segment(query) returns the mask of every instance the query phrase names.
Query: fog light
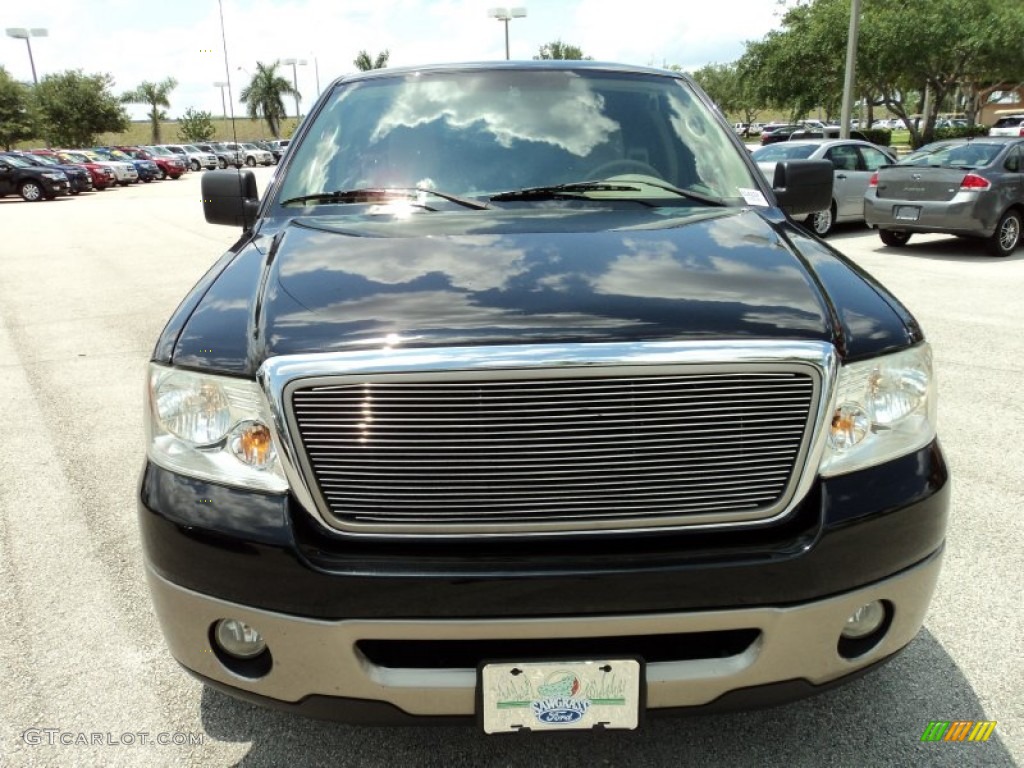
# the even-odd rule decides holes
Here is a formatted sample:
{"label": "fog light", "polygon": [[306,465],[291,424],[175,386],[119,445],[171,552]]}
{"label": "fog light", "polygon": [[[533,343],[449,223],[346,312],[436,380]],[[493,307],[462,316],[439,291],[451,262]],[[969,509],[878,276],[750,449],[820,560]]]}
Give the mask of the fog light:
{"label": "fog light", "polygon": [[255,628],[241,621],[233,619],[222,619],[217,623],[214,634],[216,642],[223,651],[233,657],[240,659],[250,659],[258,656],[266,650],[266,644],[261,635]]}
{"label": "fog light", "polygon": [[869,636],[880,628],[886,619],[886,611],[882,602],[876,600],[862,606],[849,616],[841,633],[842,638],[856,640]]}

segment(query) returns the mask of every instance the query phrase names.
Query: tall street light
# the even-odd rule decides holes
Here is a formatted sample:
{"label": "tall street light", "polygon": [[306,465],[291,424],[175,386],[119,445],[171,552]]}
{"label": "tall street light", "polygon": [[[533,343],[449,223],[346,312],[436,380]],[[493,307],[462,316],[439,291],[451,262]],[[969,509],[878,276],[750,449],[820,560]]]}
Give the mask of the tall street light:
{"label": "tall street light", "polygon": [[297,84],[297,72],[296,65],[307,65],[307,61],[303,59],[288,58],[283,60],[282,63],[286,65],[291,65],[293,69],[293,85],[295,92],[295,97],[296,119],[300,119],[299,94]]}
{"label": "tall street light", "polygon": [[218,81],[213,83],[213,86],[220,88],[221,92],[222,100],[222,107],[223,117],[226,121],[227,116],[225,96],[224,89],[228,87],[228,83],[224,81]]}
{"label": "tall street light", "polygon": [[522,7],[515,7],[510,9],[505,7],[496,7],[488,10],[488,16],[503,22],[505,26],[505,42],[506,60],[510,59],[509,40],[509,21],[514,18],[523,18],[527,16],[526,8]]}
{"label": "tall street light", "polygon": [[34,84],[38,86],[38,80],[34,63],[30,41],[30,37],[48,37],[48,30],[45,28],[7,28],[6,31],[7,36],[17,39],[24,39],[27,45]]}
{"label": "tall street light", "polygon": [[856,59],[860,17],[860,0],[852,0],[848,36],[843,96],[841,110],[840,138],[848,139],[850,135],[850,123],[855,82]]}

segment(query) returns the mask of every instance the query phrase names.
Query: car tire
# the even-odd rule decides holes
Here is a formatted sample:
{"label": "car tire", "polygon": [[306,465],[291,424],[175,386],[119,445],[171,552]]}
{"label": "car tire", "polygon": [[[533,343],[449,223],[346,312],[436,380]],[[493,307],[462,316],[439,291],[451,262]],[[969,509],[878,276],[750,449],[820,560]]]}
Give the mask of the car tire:
{"label": "car tire", "polygon": [[119,185],[123,187],[128,187],[131,183],[131,181],[118,181]]}
{"label": "car tire", "polygon": [[21,183],[18,188],[18,192],[24,201],[29,202],[37,202],[45,199],[45,194],[41,185],[37,182],[30,180],[26,180]]}
{"label": "car tire", "polygon": [[218,158],[218,168],[223,169],[227,169],[228,165],[226,159],[222,158]]}
{"label": "car tire", "polygon": [[164,180],[167,178],[167,174],[165,170],[161,167],[158,172],[157,180]]}
{"label": "car tire", "polygon": [[1022,236],[1022,216],[1019,211],[1012,209],[1005,212],[1001,218],[993,234],[987,241],[987,247],[990,253],[995,256],[1004,257],[1011,255],[1016,248],[1020,245]]}
{"label": "car tire", "polygon": [[152,177],[146,177],[144,178],[140,177],[140,179],[143,183],[147,183],[147,184],[154,180]]}
{"label": "car tire", "polygon": [[834,200],[828,209],[811,214],[805,220],[805,225],[818,236],[825,239],[833,230],[835,222],[836,208]]}
{"label": "car tire", "polygon": [[190,161],[190,166],[192,171],[196,172],[200,171],[202,166],[198,161],[194,159]]}
{"label": "car tire", "polygon": [[248,156],[245,161],[245,165],[249,167],[255,167],[256,163],[256,159],[251,156]]}
{"label": "car tire", "polygon": [[904,247],[908,242],[912,233],[879,229],[879,235],[884,245],[891,247]]}

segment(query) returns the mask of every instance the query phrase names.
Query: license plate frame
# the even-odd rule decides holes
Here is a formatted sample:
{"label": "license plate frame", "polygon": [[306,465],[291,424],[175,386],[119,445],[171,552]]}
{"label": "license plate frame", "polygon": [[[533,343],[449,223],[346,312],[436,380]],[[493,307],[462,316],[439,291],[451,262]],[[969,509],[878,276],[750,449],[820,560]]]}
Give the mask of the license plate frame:
{"label": "license plate frame", "polygon": [[477,671],[477,721],[485,734],[539,731],[618,730],[635,730],[640,727],[646,703],[645,666],[640,657],[616,657],[616,658],[532,660],[528,662],[513,660],[490,660],[480,664]]}
{"label": "license plate frame", "polygon": [[894,218],[898,221],[906,221],[915,222],[919,220],[921,211],[921,206],[903,205],[895,206],[894,213]]}

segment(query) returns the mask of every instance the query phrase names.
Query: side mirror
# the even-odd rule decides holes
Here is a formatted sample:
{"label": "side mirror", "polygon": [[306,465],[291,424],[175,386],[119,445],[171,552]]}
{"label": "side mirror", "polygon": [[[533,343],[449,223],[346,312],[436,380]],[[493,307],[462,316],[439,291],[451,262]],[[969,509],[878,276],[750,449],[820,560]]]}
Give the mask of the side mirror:
{"label": "side mirror", "polygon": [[255,221],[259,200],[255,176],[251,171],[227,170],[214,170],[205,172],[201,180],[202,199],[205,218],[208,223],[240,226],[244,229],[249,229]]}
{"label": "side mirror", "polygon": [[772,185],[779,207],[791,216],[804,215],[827,209],[831,206],[833,186],[833,164],[827,160],[789,160],[776,163]]}

